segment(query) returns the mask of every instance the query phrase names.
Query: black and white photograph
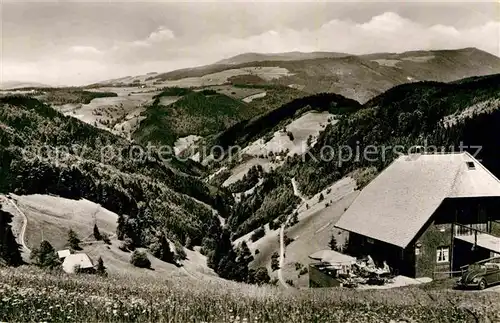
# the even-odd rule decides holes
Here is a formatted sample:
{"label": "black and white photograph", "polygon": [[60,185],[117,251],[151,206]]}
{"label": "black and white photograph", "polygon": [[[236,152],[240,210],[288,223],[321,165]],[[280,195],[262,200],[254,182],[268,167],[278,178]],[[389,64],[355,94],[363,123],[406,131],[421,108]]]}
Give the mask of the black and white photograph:
{"label": "black and white photograph", "polygon": [[318,1],[0,0],[0,322],[323,323],[449,323],[500,322],[500,3],[493,1],[410,0]]}

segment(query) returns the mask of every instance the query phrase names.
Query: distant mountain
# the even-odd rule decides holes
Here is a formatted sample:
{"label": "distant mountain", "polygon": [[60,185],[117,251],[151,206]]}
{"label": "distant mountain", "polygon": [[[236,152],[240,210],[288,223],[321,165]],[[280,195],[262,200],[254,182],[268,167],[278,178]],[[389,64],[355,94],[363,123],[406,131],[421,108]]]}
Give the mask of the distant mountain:
{"label": "distant mountain", "polygon": [[0,83],[0,89],[3,90],[11,90],[25,88],[47,88],[52,86],[50,86],[45,84],[33,82],[12,81],[5,81]]}
{"label": "distant mountain", "polygon": [[[463,48],[465,49],[446,50],[412,51],[401,53],[378,53],[358,56],[339,53],[316,52],[312,53],[302,53],[298,52],[270,54],[247,53],[223,60],[211,65],[162,73],[140,78],[147,84],[169,85],[188,84],[188,79],[193,86],[199,86],[241,83],[241,79],[234,81],[236,75],[251,76],[254,83],[292,87],[309,94],[325,92],[336,93],[363,103],[396,85],[420,81],[430,81],[449,82],[469,77],[500,73],[500,58],[475,48]],[[273,68],[280,69],[280,75],[266,74]],[[225,73],[234,77],[220,77]],[[258,69],[268,69],[265,73]]]}
{"label": "distant mountain", "polygon": [[289,61],[302,60],[322,58],[336,58],[340,57],[351,56],[352,55],[344,53],[328,52],[309,52],[309,53],[294,51],[295,52],[277,53],[268,54],[260,53],[246,53],[234,56],[227,59],[224,59],[217,62],[215,64],[228,65],[245,64],[243,63],[266,61]]}

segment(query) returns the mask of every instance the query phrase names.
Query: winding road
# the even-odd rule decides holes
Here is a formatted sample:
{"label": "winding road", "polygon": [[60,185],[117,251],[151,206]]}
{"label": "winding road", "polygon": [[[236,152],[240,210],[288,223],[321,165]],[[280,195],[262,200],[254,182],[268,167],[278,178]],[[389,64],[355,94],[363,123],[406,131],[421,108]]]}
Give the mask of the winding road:
{"label": "winding road", "polygon": [[[285,288],[289,288],[291,285],[287,284],[283,276],[282,269],[284,265],[285,256],[285,252],[284,231],[286,226],[292,218],[294,212],[290,213],[287,218],[284,224],[281,225],[280,230],[280,253],[278,275],[278,279]],[[296,182],[294,178],[292,178],[291,181],[293,188],[294,195],[300,198],[302,202],[297,208],[298,209],[303,204],[307,201],[300,193]]]}
{"label": "winding road", "polygon": [[28,219],[24,212],[21,211],[15,202],[12,196],[8,195],[10,196],[7,196],[7,200],[12,204],[19,214],[21,214],[23,218],[23,225],[19,234],[18,241],[23,247],[24,249],[27,253],[31,253],[31,249],[26,245],[25,240],[25,234],[28,222]]}

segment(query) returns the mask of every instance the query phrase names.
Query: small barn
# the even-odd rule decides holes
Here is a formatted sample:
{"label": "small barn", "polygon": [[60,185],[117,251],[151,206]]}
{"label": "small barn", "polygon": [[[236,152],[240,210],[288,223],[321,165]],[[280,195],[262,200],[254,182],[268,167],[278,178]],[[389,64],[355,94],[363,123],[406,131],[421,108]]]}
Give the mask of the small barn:
{"label": "small barn", "polygon": [[500,254],[500,211],[500,181],[478,161],[468,153],[454,153],[450,154],[420,154],[400,156],[363,189],[357,198],[334,226],[349,232],[348,253],[357,256],[371,256],[379,266],[386,260],[394,273],[412,277],[428,277],[437,278],[448,277],[454,272],[460,271],[465,265]]}
{"label": "small barn", "polygon": [[67,256],[71,255],[71,250],[67,249],[63,249],[65,250],[61,250],[57,251],[58,257],[60,260],[64,260]]}
{"label": "small barn", "polygon": [[83,253],[79,253],[77,254],[71,254],[66,257],[63,262],[62,265],[63,270],[67,273],[72,273],[81,272],[94,273],[95,269],[94,265],[91,259],[87,254]]}

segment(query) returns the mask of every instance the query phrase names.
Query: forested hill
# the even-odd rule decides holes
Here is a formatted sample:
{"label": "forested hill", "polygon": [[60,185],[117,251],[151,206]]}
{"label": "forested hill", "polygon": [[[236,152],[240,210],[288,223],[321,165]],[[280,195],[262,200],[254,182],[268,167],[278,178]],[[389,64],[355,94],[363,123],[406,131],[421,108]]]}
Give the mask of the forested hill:
{"label": "forested hill", "polygon": [[[138,245],[146,245],[157,230],[166,230],[170,238],[177,239],[182,242],[189,236],[193,243],[200,243],[211,224],[216,218],[212,211],[206,204],[211,205],[225,215],[231,203],[225,194],[218,189],[205,184],[197,178],[184,174],[171,164],[162,162],[154,152],[147,158],[137,159],[138,146],[133,146],[126,140],[103,130],[97,129],[74,118],[64,116],[48,106],[35,99],[24,97],[9,96],[0,99],[0,193],[35,194],[53,194],[74,199],[85,198],[100,204],[104,207],[125,217],[125,226],[129,236]],[[118,154],[115,158],[102,158],[101,149],[104,147]],[[56,147],[67,147],[68,151],[55,158]]]}
{"label": "forested hill", "polygon": [[365,104],[359,111],[344,118],[334,125],[329,125],[321,135],[312,151],[313,157],[304,162],[297,158],[289,162],[282,170],[297,179],[304,193],[312,195],[341,177],[356,169],[373,166],[380,170],[390,163],[397,155],[392,149],[386,151],[385,157],[379,152],[375,161],[369,161],[363,158],[344,161],[339,165],[337,156],[329,161],[320,160],[321,148],[326,145],[334,147],[349,146],[354,152],[357,146],[362,153],[366,146],[391,147],[402,144],[406,149],[414,145],[443,147],[445,151],[458,150],[461,143],[470,146],[467,150],[473,155],[476,150],[475,146],[483,146],[478,156],[495,175],[500,176],[500,142],[498,134],[500,127],[500,74],[471,78],[452,83],[420,82],[397,86],[374,98]]}
{"label": "forested hill", "polygon": [[334,93],[321,93],[292,100],[273,110],[252,119],[240,122],[215,136],[212,143],[226,148],[235,145],[244,146],[253,140],[263,136],[268,133],[282,122],[288,121],[299,115],[311,110],[320,111],[327,111],[336,115],[340,115],[356,111],[362,107],[356,100],[349,99]]}

